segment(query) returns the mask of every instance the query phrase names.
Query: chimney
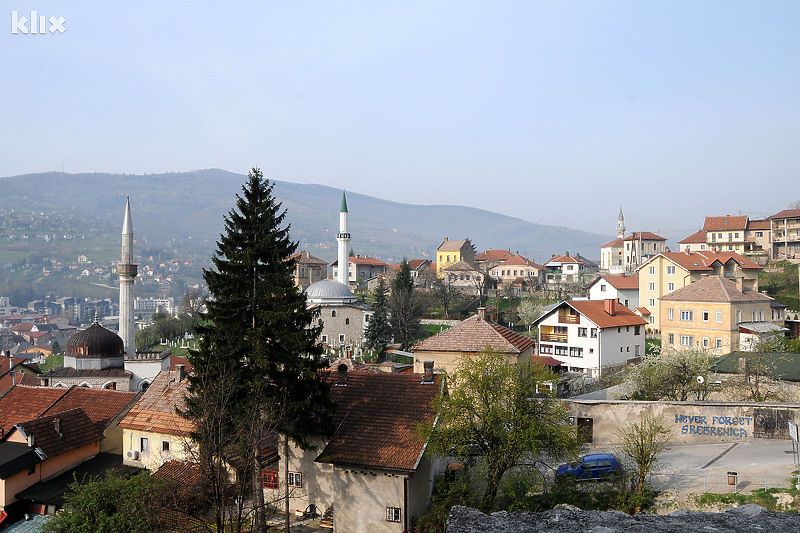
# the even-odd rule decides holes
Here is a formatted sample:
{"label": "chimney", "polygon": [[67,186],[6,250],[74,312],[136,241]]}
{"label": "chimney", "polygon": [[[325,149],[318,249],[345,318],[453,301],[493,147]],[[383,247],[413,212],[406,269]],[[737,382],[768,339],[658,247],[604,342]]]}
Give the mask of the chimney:
{"label": "chimney", "polygon": [[605,302],[605,312],[611,316],[615,316],[616,300],[614,299],[606,299]]}
{"label": "chimney", "polygon": [[337,368],[337,382],[335,386],[346,386],[347,382],[347,378],[348,366],[344,363],[340,363]]}
{"label": "chimney", "polygon": [[744,286],[743,281],[744,281],[743,277],[737,277],[736,279],[735,277],[736,288],[740,291],[744,292]]}
{"label": "chimney", "polygon": [[570,255],[569,251],[566,251],[565,254],[567,257],[570,257]]}
{"label": "chimney", "polygon": [[485,307],[478,307],[477,312],[479,318],[485,320]]}
{"label": "chimney", "polygon": [[63,436],[60,418],[55,418],[53,421],[55,433],[56,432],[59,436],[61,439]]}
{"label": "chimney", "polygon": [[422,383],[427,384],[434,383],[434,370],[433,372],[434,361],[430,360],[426,360],[423,364],[424,364],[424,371]]}
{"label": "chimney", "polygon": [[10,350],[5,350],[4,355],[6,356],[4,357],[10,358],[11,356]]}
{"label": "chimney", "polygon": [[444,238],[444,241],[448,241],[448,237],[446,235]]}
{"label": "chimney", "polygon": [[175,364],[175,381],[179,383],[182,382],[186,375],[185,369],[185,365],[181,364],[177,364],[176,366]]}

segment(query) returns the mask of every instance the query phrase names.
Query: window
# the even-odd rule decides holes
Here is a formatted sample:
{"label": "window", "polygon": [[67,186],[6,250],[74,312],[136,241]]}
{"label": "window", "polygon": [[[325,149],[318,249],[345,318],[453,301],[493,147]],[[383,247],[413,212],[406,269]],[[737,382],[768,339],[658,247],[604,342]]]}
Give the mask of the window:
{"label": "window", "polygon": [[318,321],[318,326],[323,326],[323,321],[324,320],[320,319]]}
{"label": "window", "polygon": [[568,355],[568,348],[565,346],[555,346],[555,355],[559,355],[566,356]]}
{"label": "window", "polygon": [[635,328],[634,335],[639,335],[641,334],[640,331],[641,326],[640,325],[636,325]]}
{"label": "window", "polygon": [[401,509],[396,507],[386,507],[386,521],[391,522],[401,522]]}
{"label": "window", "polygon": [[669,333],[668,336],[668,343],[670,344],[674,344],[674,335],[673,333]]}
{"label": "window", "polygon": [[692,336],[682,335],[681,336],[681,346],[693,346],[694,342]]}
{"label": "window", "polygon": [[710,315],[709,311],[704,311],[706,310],[702,311],[702,318],[703,322],[708,322],[710,319]]}
{"label": "window", "polygon": [[709,338],[707,337],[703,337],[702,342],[702,347],[704,348],[708,348],[709,346]]}
{"label": "window", "polygon": [[649,284],[648,282],[648,290],[651,291],[655,291],[655,284],[654,282],[650,282]]}
{"label": "window", "polygon": [[347,318],[345,320],[345,325],[349,325],[350,324],[350,320],[351,319]]}
{"label": "window", "polygon": [[666,274],[669,275],[674,275],[676,272],[676,267],[673,265],[670,265],[666,266]]}
{"label": "window", "polygon": [[650,315],[652,316],[649,316],[649,322],[651,325],[655,323],[655,321],[654,316]]}
{"label": "window", "polygon": [[567,265],[566,270],[569,271],[573,270],[573,265]]}
{"label": "window", "polygon": [[600,290],[601,292],[605,292],[606,290],[606,286],[607,285],[604,284],[600,285]]}
{"label": "window", "polygon": [[648,306],[651,307],[655,307],[655,299],[648,299]]}
{"label": "window", "polygon": [[716,347],[717,349],[721,349],[722,347],[722,338],[716,338]]}
{"label": "window", "polygon": [[140,450],[142,453],[146,453],[150,451],[149,443],[149,439],[146,437],[141,437],[140,440]]}
{"label": "window", "polygon": [[279,478],[278,471],[272,470],[262,470],[262,482],[264,488],[275,489],[279,489]]}
{"label": "window", "polygon": [[591,338],[597,338],[598,336],[598,329],[596,328],[591,328],[590,334],[591,332]]}
{"label": "window", "polygon": [[716,311],[715,316],[715,321],[718,323],[722,323],[722,312],[720,311]]}
{"label": "window", "polygon": [[654,266],[650,266],[648,270],[648,271],[650,275],[654,275],[655,273],[655,268]]}
{"label": "window", "polygon": [[763,233],[764,232],[759,231],[755,232],[755,237],[763,237]]}
{"label": "window", "polygon": [[683,321],[692,321],[693,319],[693,311],[689,310],[682,310],[680,314],[680,320]]}
{"label": "window", "polygon": [[552,345],[549,345],[541,344],[539,347],[539,353],[542,354],[553,354]]}
{"label": "window", "polygon": [[668,282],[667,285],[667,290],[670,291],[674,291],[675,289],[675,283],[673,282]]}
{"label": "window", "polygon": [[668,311],[668,320],[674,320],[674,310],[673,308],[669,308]]}
{"label": "window", "polygon": [[583,348],[577,347],[570,347],[569,351],[569,355],[573,357],[582,357],[583,355]]}
{"label": "window", "polygon": [[327,335],[322,335],[321,338],[321,342],[323,343],[327,343],[328,339],[327,340]]}
{"label": "window", "polygon": [[336,317],[336,310],[332,310],[331,315],[331,317]]}
{"label": "window", "polygon": [[302,473],[298,472],[288,472],[287,480],[289,488],[290,487],[302,488]]}
{"label": "window", "polygon": [[345,341],[345,336],[344,334],[340,334],[339,337],[339,341],[340,343],[344,343]]}
{"label": "window", "polygon": [[587,337],[587,328],[579,327],[578,330],[578,336],[581,337]]}
{"label": "window", "polygon": [[170,441],[168,440],[163,440],[161,444],[162,444],[161,449],[162,447],[162,452],[167,453],[171,452],[170,451]]}
{"label": "window", "polygon": [[742,322],[741,317],[741,310],[737,310],[736,313],[736,318],[737,324]]}

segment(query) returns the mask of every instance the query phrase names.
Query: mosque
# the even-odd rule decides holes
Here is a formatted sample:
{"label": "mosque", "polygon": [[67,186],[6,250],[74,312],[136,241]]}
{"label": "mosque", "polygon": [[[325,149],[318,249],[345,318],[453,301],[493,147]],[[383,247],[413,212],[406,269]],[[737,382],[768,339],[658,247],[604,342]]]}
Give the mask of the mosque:
{"label": "mosque", "polygon": [[[361,351],[366,327],[373,313],[371,307],[366,304],[359,302],[348,286],[348,268],[338,268],[337,279],[324,279],[311,284],[305,291],[309,308],[319,308],[319,325],[323,327],[319,341],[328,348],[338,351],[343,350],[349,351],[352,356]],[[349,263],[349,247],[351,235],[348,231],[348,211],[345,192],[343,192],[339,216],[339,230],[337,234],[338,252],[338,265],[345,265]]]}
{"label": "mosque", "polygon": [[79,386],[128,391],[145,390],[159,372],[170,367],[170,350],[148,352],[135,350],[134,284],[138,266],[133,263],[133,227],[129,197],[126,203],[122,232],[122,244],[121,263],[116,267],[120,282],[120,302],[119,335],[101,326],[95,315],[95,322],[88,328],[70,337],[66,349],[63,366],[44,373],[39,376],[42,385],[61,387]]}

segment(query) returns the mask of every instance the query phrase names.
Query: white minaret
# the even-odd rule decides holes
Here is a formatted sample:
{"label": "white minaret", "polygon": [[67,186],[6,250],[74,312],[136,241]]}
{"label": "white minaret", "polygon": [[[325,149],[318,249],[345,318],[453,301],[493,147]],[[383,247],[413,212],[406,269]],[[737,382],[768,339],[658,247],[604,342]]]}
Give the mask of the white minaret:
{"label": "white minaret", "polygon": [[338,244],[338,272],[337,281],[348,286],[349,262],[349,251],[350,235],[347,229],[347,221],[348,213],[345,192],[343,192],[339,218],[339,232],[336,237]]}
{"label": "white minaret", "polygon": [[621,206],[620,205],[620,210],[619,212],[617,228],[618,234],[618,238],[623,238],[626,228],[624,222],[624,218]]}
{"label": "white minaret", "polygon": [[130,356],[135,354],[134,294],[134,280],[137,274],[137,267],[133,262],[133,226],[131,216],[129,196],[126,200],[126,205],[122,230],[122,240],[121,261],[117,268],[117,272],[120,281],[119,322],[119,334],[123,341],[126,355]]}

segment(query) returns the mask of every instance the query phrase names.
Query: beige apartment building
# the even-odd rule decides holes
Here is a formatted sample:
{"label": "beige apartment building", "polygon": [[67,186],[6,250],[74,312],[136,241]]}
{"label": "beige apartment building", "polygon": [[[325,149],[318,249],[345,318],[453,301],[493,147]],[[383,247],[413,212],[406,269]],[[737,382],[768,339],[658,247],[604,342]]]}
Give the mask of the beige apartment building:
{"label": "beige apartment building", "polygon": [[762,267],[741,255],[729,252],[715,252],[706,250],[698,252],[665,252],[657,254],[637,269],[639,277],[639,306],[645,308],[649,313],[647,331],[661,330],[663,318],[660,312],[659,300],[666,295],[709,276],[719,276],[733,281],[740,290],[758,291],[758,274]]}
{"label": "beige apartment building", "polygon": [[776,260],[785,259],[796,263],[800,262],[800,209],[787,209],[767,218],[771,224],[771,258]]}

